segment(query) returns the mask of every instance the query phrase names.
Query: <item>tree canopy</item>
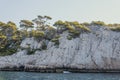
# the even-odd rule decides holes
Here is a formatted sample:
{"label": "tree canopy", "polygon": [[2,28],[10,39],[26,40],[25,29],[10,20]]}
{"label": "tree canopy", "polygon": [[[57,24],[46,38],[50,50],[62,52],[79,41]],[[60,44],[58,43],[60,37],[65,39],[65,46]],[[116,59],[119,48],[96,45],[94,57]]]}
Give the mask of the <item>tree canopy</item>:
{"label": "tree canopy", "polygon": [[[111,30],[120,32],[120,24],[107,24],[102,21],[93,21],[90,23],[84,22],[86,23],[81,23],[77,21],[64,21],[60,20],[56,21],[52,26],[49,21],[53,19],[49,16],[44,16],[38,15],[35,19],[31,20],[24,19],[19,21],[19,26],[18,26],[12,21],[8,21],[7,23],[0,21],[0,55],[11,55],[11,54],[16,52],[19,49],[23,49],[21,48],[20,47],[20,43],[21,43],[23,39],[27,38],[31,38],[31,37],[35,39],[40,42],[41,42],[42,47],[38,50],[46,49],[49,41],[53,42],[56,47],[57,44],[57,48],[58,47],[60,43],[59,42],[60,34],[64,32],[64,31],[68,32],[68,37],[67,35],[66,39],[70,40],[75,38],[79,36],[82,33],[87,33],[91,32],[89,25],[90,26],[99,26],[106,27],[106,26]],[[33,51],[30,52],[33,53]],[[32,49],[27,49],[30,50]]]}

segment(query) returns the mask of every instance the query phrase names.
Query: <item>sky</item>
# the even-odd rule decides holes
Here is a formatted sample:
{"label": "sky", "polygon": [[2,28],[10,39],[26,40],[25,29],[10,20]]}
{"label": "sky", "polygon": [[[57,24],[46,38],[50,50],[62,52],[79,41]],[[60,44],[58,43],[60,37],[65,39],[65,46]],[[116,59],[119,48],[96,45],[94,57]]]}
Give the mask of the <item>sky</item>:
{"label": "sky", "polygon": [[52,17],[52,19],[51,23],[52,23],[58,20],[76,21],[83,22],[99,21],[103,21],[107,23],[120,23],[120,0],[0,0],[0,21],[6,22],[10,21],[14,21],[18,26],[20,21],[20,20],[27,19],[27,20],[31,20],[35,19],[38,15],[43,15],[41,16],[47,15]]}

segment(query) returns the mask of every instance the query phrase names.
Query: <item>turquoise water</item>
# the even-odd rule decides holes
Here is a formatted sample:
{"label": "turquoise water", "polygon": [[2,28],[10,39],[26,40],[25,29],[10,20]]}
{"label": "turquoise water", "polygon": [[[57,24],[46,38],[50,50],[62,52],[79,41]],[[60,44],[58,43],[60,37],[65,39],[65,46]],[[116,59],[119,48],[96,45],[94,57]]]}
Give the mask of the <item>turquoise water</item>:
{"label": "turquoise water", "polygon": [[1,72],[0,70],[0,80],[120,80],[120,73],[71,73],[67,74],[57,73],[38,73],[24,72]]}

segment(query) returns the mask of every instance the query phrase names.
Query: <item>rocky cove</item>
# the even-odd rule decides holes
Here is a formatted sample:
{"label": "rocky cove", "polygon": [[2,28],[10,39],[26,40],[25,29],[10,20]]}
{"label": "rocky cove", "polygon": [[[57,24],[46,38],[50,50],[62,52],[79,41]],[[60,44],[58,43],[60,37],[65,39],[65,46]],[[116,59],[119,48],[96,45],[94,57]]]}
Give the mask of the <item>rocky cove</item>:
{"label": "rocky cove", "polygon": [[54,45],[54,42],[48,41],[46,39],[47,44],[47,48],[44,50],[39,50],[41,46],[42,41],[44,41],[44,39],[41,41],[37,41],[34,37],[28,38],[26,38],[21,42],[20,47],[23,48],[27,48],[29,43],[29,45],[30,49],[35,50],[34,53],[35,54],[27,55],[28,51],[25,49],[18,49],[17,52],[12,55],[5,56],[1,56],[0,59],[0,70],[11,70],[26,71],[51,72],[61,72],[65,70],[73,72],[120,72],[120,33],[116,31],[113,31],[107,27],[103,26],[95,25],[91,25],[87,27],[91,30],[89,33],[79,33],[81,34],[77,37],[70,40],[66,39],[69,34],[69,32],[67,30],[60,34],[59,43],[58,47]]}

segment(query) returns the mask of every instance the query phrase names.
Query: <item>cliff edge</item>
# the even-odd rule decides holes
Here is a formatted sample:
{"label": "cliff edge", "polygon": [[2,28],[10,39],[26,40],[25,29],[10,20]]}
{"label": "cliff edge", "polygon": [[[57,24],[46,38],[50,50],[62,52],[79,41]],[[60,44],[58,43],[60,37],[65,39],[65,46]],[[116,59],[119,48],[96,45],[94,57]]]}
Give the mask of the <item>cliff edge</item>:
{"label": "cliff edge", "polygon": [[63,32],[60,36],[61,36],[59,39],[59,46],[55,46],[53,42],[49,42],[46,50],[41,50],[43,51],[38,50],[41,46],[41,42],[37,41],[33,38],[27,38],[23,40],[20,46],[24,48],[29,44],[30,48],[32,49],[36,49],[35,54],[29,55],[27,55],[27,51],[23,49],[18,50],[18,52],[10,56],[8,56],[0,57],[0,68],[8,67],[12,67],[11,68],[15,66],[18,67],[22,66],[29,67],[33,67],[48,68],[65,67],[69,68],[88,69],[120,69],[120,34],[119,32],[111,31],[109,28],[101,26],[97,26],[91,25],[93,26],[89,26],[89,27],[91,31],[90,33],[81,33],[78,37],[71,40],[69,40],[67,39],[68,33],[68,31]]}

